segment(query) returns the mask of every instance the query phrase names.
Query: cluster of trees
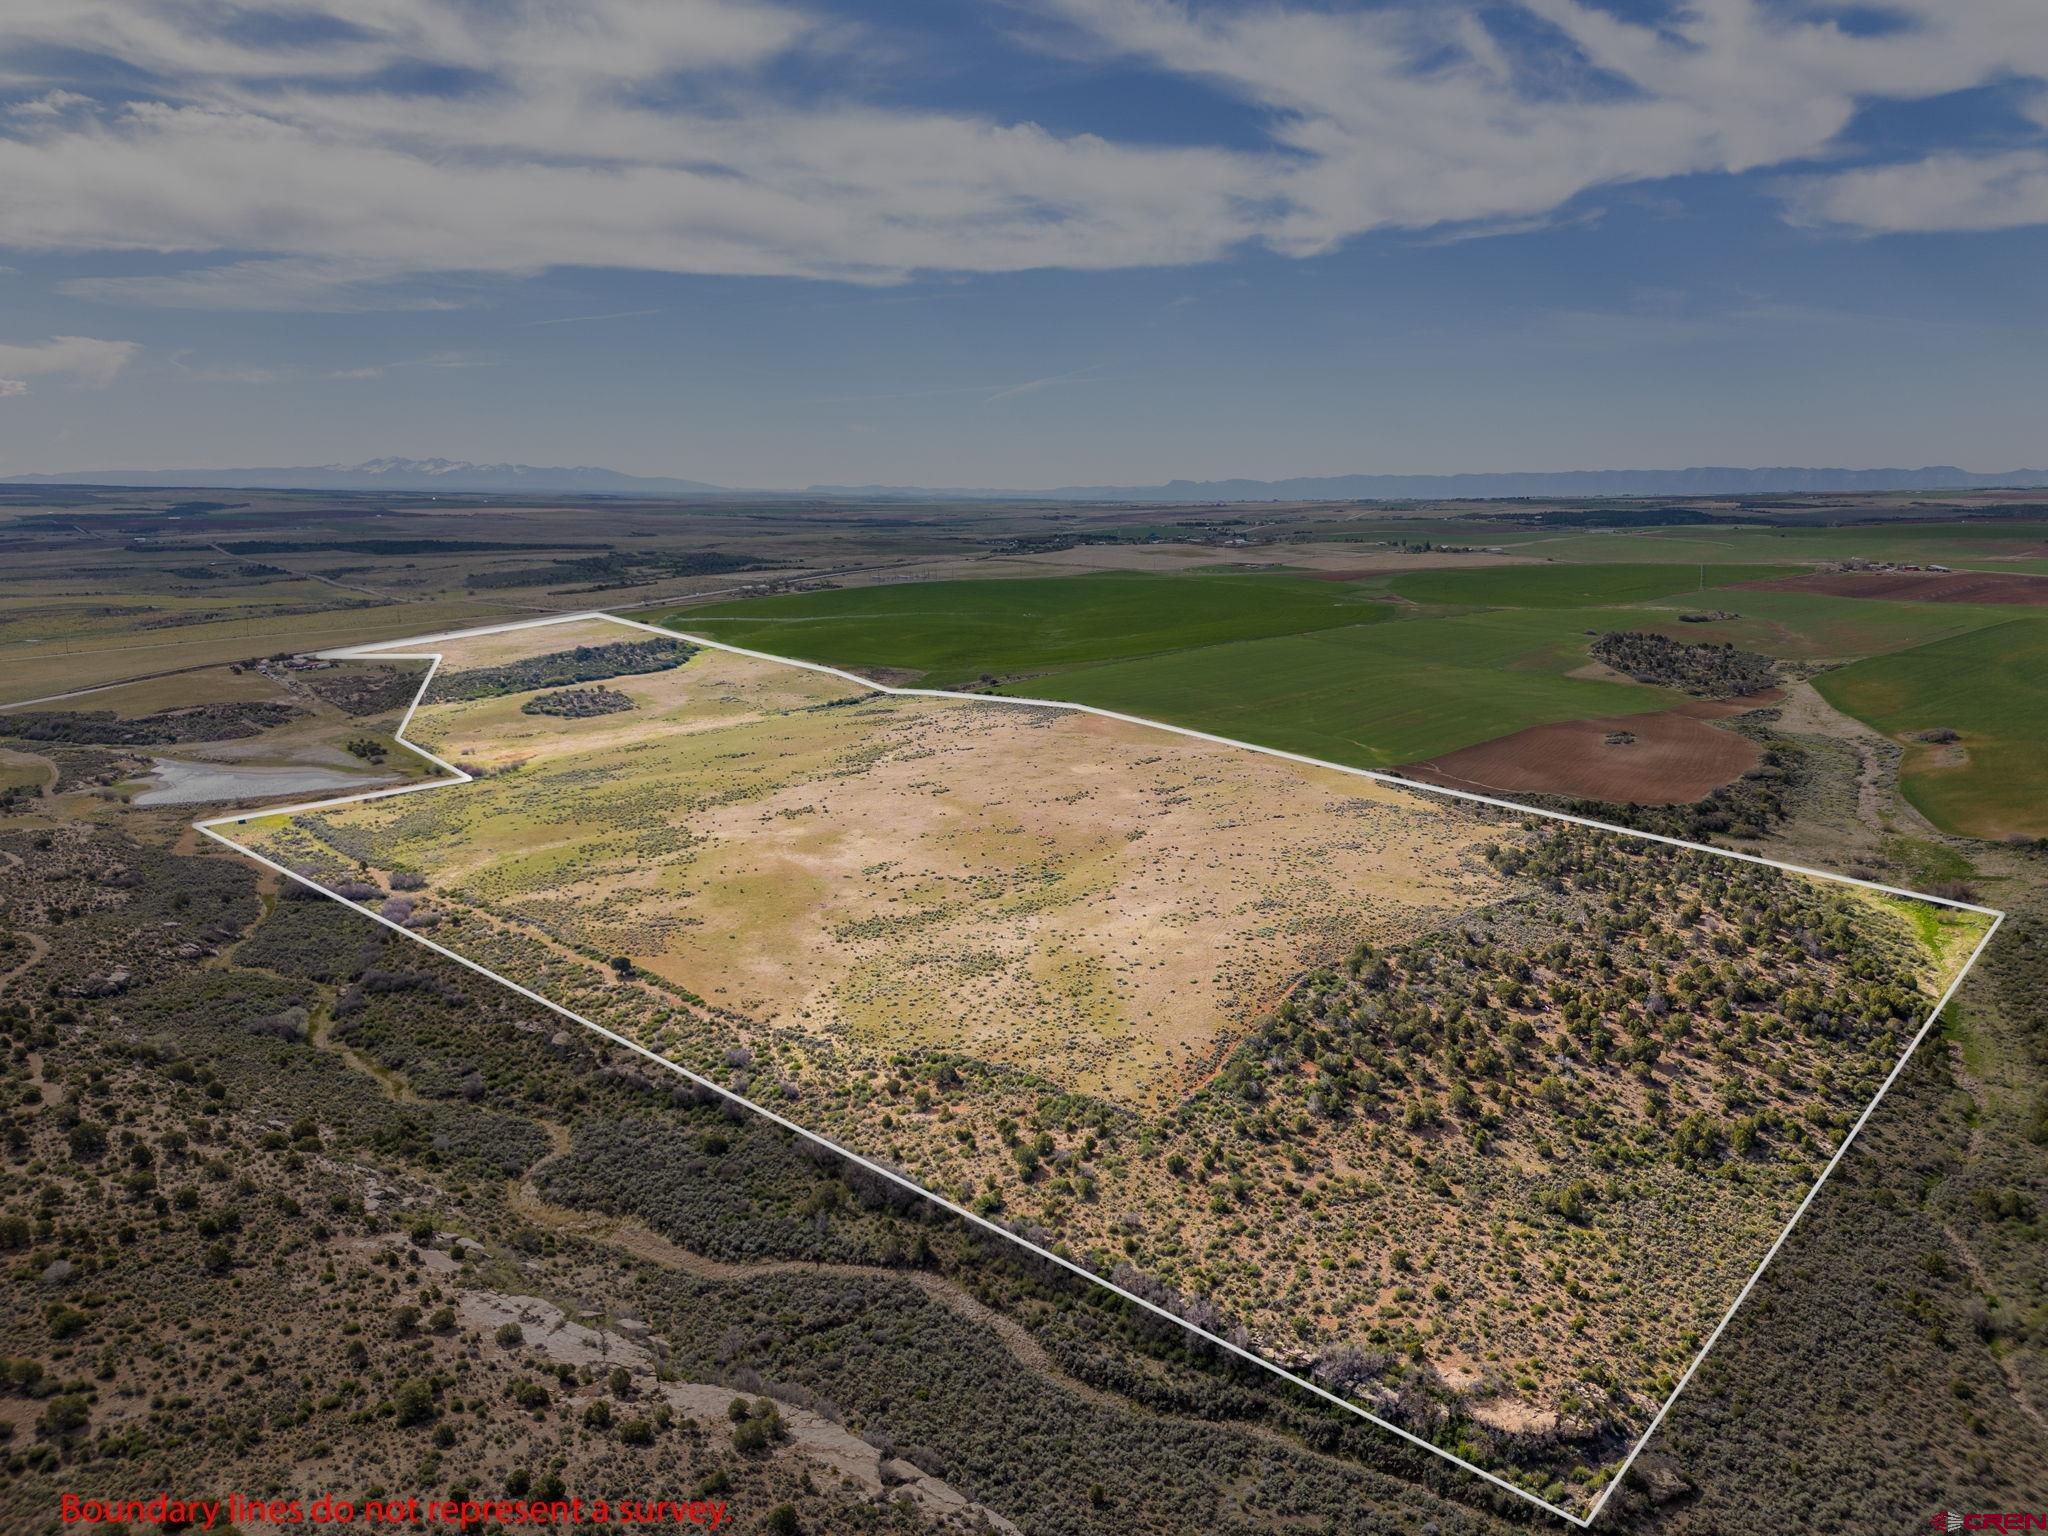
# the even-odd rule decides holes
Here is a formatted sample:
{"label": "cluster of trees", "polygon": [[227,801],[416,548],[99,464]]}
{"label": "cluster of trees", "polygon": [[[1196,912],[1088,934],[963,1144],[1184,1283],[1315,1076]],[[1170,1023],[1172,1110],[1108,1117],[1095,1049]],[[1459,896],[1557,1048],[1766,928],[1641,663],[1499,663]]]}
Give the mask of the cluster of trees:
{"label": "cluster of trees", "polygon": [[434,703],[457,702],[548,688],[558,688],[616,677],[664,671],[684,664],[699,648],[677,639],[654,638],[646,640],[584,645],[499,666],[475,668],[435,676],[428,697]]}
{"label": "cluster of trees", "polygon": [[111,710],[16,712],[0,715],[0,734],[36,742],[112,746],[149,746],[246,738],[287,723],[306,713],[295,706],[265,701],[241,701],[207,704],[135,717],[121,717]]}
{"label": "cluster of trees", "polygon": [[694,551],[683,553],[609,551],[597,554],[554,560],[542,565],[473,572],[464,581],[472,591],[581,582],[597,587],[639,584],[674,577],[725,574],[773,567],[773,563],[753,556],[713,551]]}
{"label": "cluster of trees", "polygon": [[[1765,1516],[1851,1531],[1883,1523],[1894,1509],[1938,1502],[1947,1486],[1966,1486],[1989,1507],[2022,1507],[2040,1491],[2039,1427],[2013,1391],[2037,1381],[2048,1338],[2048,1245],[2038,1216],[2025,1213],[2028,1191],[2048,1186],[2048,1123],[2028,1128],[2043,1101],[1997,1091],[1976,1099],[1952,1076],[1952,1055],[1931,1040],[1911,1061],[1712,1353],[1615,1500],[1616,1519],[1659,1536],[1730,1527]],[[2048,924],[2031,912],[2012,917],[1961,995],[1970,1056],[1998,1060],[2037,1079],[2048,1066]]]}
{"label": "cluster of trees", "polygon": [[[1694,852],[1565,828],[1489,849],[1494,867],[1543,893],[1529,916],[1459,926],[1377,954],[1362,946],[1345,966],[1310,977],[1233,1059],[1212,1091],[1260,1107],[1268,1127],[1281,1130],[1298,1110],[1324,1123],[1354,1116],[1397,1119],[1411,1132],[1449,1123],[1481,1150],[1531,1112],[1572,1119],[1589,1098],[1626,1101],[1610,1081],[1617,1073],[1637,1078],[1670,1157],[1687,1165],[1770,1150],[1807,1155],[1812,1122],[1793,1113],[1805,1101],[1825,1105],[1822,1123],[1866,1097],[1928,1006],[1904,947],[1865,930],[1871,920],[1838,895],[1795,877]],[[1659,1107],[1677,1079],[1718,1092],[1723,1117],[1697,1112],[1661,1120]]]}
{"label": "cluster of trees", "polygon": [[631,697],[618,690],[597,686],[571,688],[539,695],[521,705],[523,713],[571,718],[586,718],[627,711],[635,707]]}
{"label": "cluster of trees", "polygon": [[350,662],[297,674],[297,682],[323,701],[352,716],[364,717],[393,712],[404,708],[417,693],[420,673],[378,664]]}
{"label": "cluster of trees", "polygon": [[1672,687],[1694,695],[1718,698],[1736,697],[1761,691],[1776,683],[1775,664],[1769,656],[1737,649],[1731,644],[1690,644],[1655,633],[1626,631],[1603,633],[1588,646],[1591,657],[1642,682]]}

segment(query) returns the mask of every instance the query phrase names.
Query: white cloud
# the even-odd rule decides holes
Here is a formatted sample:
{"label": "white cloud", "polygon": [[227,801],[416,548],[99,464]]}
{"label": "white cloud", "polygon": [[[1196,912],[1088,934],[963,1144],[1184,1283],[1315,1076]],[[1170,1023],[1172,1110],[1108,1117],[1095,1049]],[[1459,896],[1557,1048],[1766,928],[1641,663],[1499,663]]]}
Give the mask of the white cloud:
{"label": "white cloud", "polygon": [[1790,210],[1798,221],[1809,224],[1845,226],[1869,233],[1939,230],[1985,231],[2048,224],[2048,150],[2022,150],[1981,156],[1939,155],[1908,163],[1867,167],[1788,183],[1785,189]]}
{"label": "white cloud", "polygon": [[292,311],[338,313],[399,310],[445,310],[463,307],[464,299],[402,289],[399,285],[412,275],[404,263],[282,257],[249,259],[164,274],[69,279],[56,284],[68,296],[136,306],[227,311]]}
{"label": "white cloud", "polygon": [[28,394],[29,387],[25,380],[0,378],[0,397],[13,397]]}
{"label": "white cloud", "polygon": [[7,114],[18,117],[54,117],[69,111],[91,106],[93,99],[81,93],[64,90],[54,90],[35,98],[14,103],[6,108]]}
{"label": "white cloud", "polygon": [[92,387],[106,387],[142,350],[138,343],[76,336],[55,336],[36,343],[0,343],[0,374],[9,386],[0,393],[17,395],[28,392],[25,380],[45,375]]}
{"label": "white cloud", "polygon": [[533,70],[652,82],[680,72],[747,67],[766,62],[795,45],[815,25],[799,12],[761,0],[580,0],[496,0],[486,7],[455,0],[269,0],[260,13],[237,8],[163,5],[157,0],[9,0],[0,35],[12,49],[64,49],[107,55],[153,75],[173,80],[358,79],[399,63],[489,72]]}
{"label": "white cloud", "polygon": [[[1239,205],[1254,168],[1237,157],[1204,150],[1124,149],[1097,139],[1060,139],[1037,128],[849,109],[748,120],[617,117],[569,131],[584,141],[578,160],[481,151],[476,116],[504,110],[443,102],[412,109],[401,143],[376,125],[391,109],[354,97],[294,114],[217,106],[136,105],[87,132],[0,141],[0,179],[10,206],[0,234],[15,247],[195,251],[234,247],[421,271],[526,273],[556,265],[611,265],[657,270],[889,280],[918,268],[978,271],[1174,262],[1210,258],[1254,231]],[[231,293],[253,272],[240,262],[232,272],[134,286],[130,294]],[[611,155],[593,158],[605,134],[617,134]]]}
{"label": "white cloud", "polygon": [[1147,0],[1047,0],[1095,48],[1209,80],[1273,114],[1273,134],[1299,157],[1281,179],[1287,209],[1266,233],[1282,250],[1316,252],[1364,229],[1492,221],[1509,230],[1593,188],[1690,174],[1742,172],[1835,153],[1862,102],[1923,99],[1996,81],[2048,78],[2048,9],[2034,0],[1882,0],[1866,8],[1892,25],[1856,32],[1839,25],[1839,7],[1816,0],[1689,0],[1656,24],[1631,22],[1581,0],[1515,0],[1525,22],[1547,30],[1551,47],[1513,51],[1464,4],[1336,12]]}
{"label": "white cloud", "polygon": [[[1837,155],[1863,102],[1916,99],[1994,82],[2048,81],[2048,7],[2037,0],[1872,0],[1890,26],[1848,30],[1824,0],[1684,0],[1652,25],[1576,0],[1501,0],[1521,13],[1511,35],[1463,0],[1399,0],[1366,10],[1173,0],[1037,0],[1041,42],[1205,82],[1248,103],[1267,134],[1262,147],[1130,143],[979,116],[860,102],[851,69],[833,96],[778,88],[764,66],[847,46],[845,32],[790,6],[725,0],[506,0],[272,0],[259,26],[244,11],[143,0],[13,0],[0,10],[0,79],[30,92],[0,130],[0,246],[193,255],[202,263],[175,272],[72,280],[66,292],[99,300],[199,308],[348,310],[447,307],[446,279],[580,266],[891,282],[911,273],[1174,265],[1211,260],[1251,243],[1306,256],[1373,229],[1500,233],[1537,226],[1587,190],[1690,174],[1743,172]],[[1824,175],[1800,193],[1801,216],[1879,229],[2041,218],[2024,154],[1925,163],[1983,183],[1944,202],[1897,166]],[[17,63],[54,48],[103,57],[157,87],[85,109]],[[425,65],[473,82],[455,94],[407,93],[389,82]]]}

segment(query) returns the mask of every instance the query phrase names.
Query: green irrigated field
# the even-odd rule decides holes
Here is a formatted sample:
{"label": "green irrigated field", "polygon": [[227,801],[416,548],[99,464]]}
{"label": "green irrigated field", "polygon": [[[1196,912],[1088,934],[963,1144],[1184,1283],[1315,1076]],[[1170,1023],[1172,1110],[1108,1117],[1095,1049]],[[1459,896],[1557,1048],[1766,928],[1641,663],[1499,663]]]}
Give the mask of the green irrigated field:
{"label": "green irrigated field", "polygon": [[1384,622],[1394,617],[1393,607],[1354,586],[1291,575],[1203,573],[1172,575],[1106,573],[1080,576],[990,581],[940,581],[766,597],[684,610],[665,621],[676,629],[779,655],[849,666],[897,668],[916,673],[930,687],[971,683],[981,674],[1033,671],[1182,650],[1198,646]]}
{"label": "green irrigated field", "polygon": [[1765,580],[1799,573],[1799,568],[1787,565],[1649,564],[1503,566],[1461,570],[1416,571],[1395,577],[1388,585],[1396,594],[1417,603],[1528,608],[1571,608],[1641,602],[1705,590],[1738,581]]}
{"label": "green irrigated field", "polygon": [[[971,681],[985,672],[1013,676],[1002,691],[1093,705],[1359,766],[1386,767],[1419,760],[1542,723],[1670,709],[1684,697],[1664,689],[1585,675],[1588,636],[1617,628],[1693,629],[1664,608],[1563,606],[1571,590],[1605,591],[1622,604],[1701,576],[1694,566],[1418,572],[1398,578],[1400,585],[1431,577],[1484,587],[1459,606],[1377,603],[1354,585],[1270,575],[1143,575],[912,584],[784,596],[682,611],[668,620],[675,628],[779,654],[843,665],[901,668],[938,687]],[[1709,568],[1709,579],[1778,573],[1774,567]],[[1530,606],[1471,606],[1514,596]]]}
{"label": "green irrigated field", "polygon": [[[1986,838],[2048,835],[2048,618],[2020,618],[1910,650],[1869,659],[1819,677],[1815,685],[1830,703],[1909,743],[1903,785],[1907,797],[1929,818],[1948,830]],[[1915,733],[1943,729],[1959,733],[1953,744],[1912,742]]]}
{"label": "green irrigated field", "polygon": [[1700,625],[1681,622],[1679,615],[1702,606],[1697,600],[1664,599],[1630,615],[1633,627],[1656,630],[1681,640],[1723,642],[1788,660],[1851,660],[1908,649],[2009,621],[2015,614],[2013,608],[1959,603],[1899,602],[1736,587],[1721,589],[1706,606],[1739,614],[1739,618]]}
{"label": "green irrigated field", "polygon": [[[1971,523],[1858,523],[1836,527],[1730,527],[1695,525],[1561,536],[1547,531],[1532,540],[1524,530],[1486,531],[1485,540],[1563,563],[1588,564],[1698,561],[1728,563],[1862,560],[1944,564],[1964,568],[2038,573],[2048,567],[2048,522],[1997,519]],[[1459,536],[1446,531],[1439,538],[1471,540],[1476,535],[1468,528]]]}
{"label": "green irrigated field", "polygon": [[[2048,619],[2016,618],[2008,607],[1876,601],[1748,587],[1798,570],[1766,556],[1909,558],[1961,565],[1978,549],[2006,570],[2021,565],[2041,526],[2000,522],[1923,528],[1697,529],[1543,539],[1543,552],[1600,562],[1412,571],[1360,584],[1284,573],[1123,573],[1008,580],[947,580],[784,595],[676,612],[673,627],[776,654],[848,666],[897,669],[930,686],[958,687],[995,674],[1006,692],[1092,705],[1367,768],[1413,763],[1541,724],[1660,711],[1683,701],[1669,690],[1603,678],[1588,668],[1587,640],[1606,630],[1644,629],[1687,642],[1726,643],[1797,663],[1849,663],[1820,684],[1833,705],[1899,737],[1945,725],[1964,734],[1955,745],[1909,743],[1905,790],[1928,815],[1952,831],[2048,833],[2048,689],[2030,675]],[[1665,549],[1757,559],[1758,564],[1627,560]],[[1680,615],[1703,610],[1735,616],[1686,624]]]}
{"label": "green irrigated field", "polygon": [[1552,610],[1469,613],[1210,647],[1200,651],[1069,670],[1006,689],[1113,709],[1357,766],[1382,768],[1419,760],[1533,725],[1563,720],[1663,710],[1683,698],[1662,688],[1568,676],[1586,665],[1586,633],[1629,623],[1624,610]]}

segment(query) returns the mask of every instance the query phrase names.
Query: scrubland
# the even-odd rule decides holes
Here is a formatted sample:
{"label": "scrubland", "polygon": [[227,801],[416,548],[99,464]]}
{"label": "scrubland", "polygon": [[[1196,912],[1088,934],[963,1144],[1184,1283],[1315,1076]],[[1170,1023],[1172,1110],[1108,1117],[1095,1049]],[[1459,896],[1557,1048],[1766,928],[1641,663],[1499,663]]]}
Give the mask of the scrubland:
{"label": "scrubland", "polygon": [[[469,786],[234,825],[231,835],[481,962],[1166,1308],[1559,1499],[1584,1499],[1640,1431],[1916,1032],[1980,930],[1976,920],[1730,860],[1497,812],[1118,722],[1003,703],[887,696],[834,676],[706,649],[668,670],[607,678],[635,707],[582,718],[525,713],[522,692],[471,689],[466,674],[529,666],[502,634],[472,657],[452,643],[412,729],[422,744],[479,777]],[[536,678],[599,631],[586,624],[524,633]]]}

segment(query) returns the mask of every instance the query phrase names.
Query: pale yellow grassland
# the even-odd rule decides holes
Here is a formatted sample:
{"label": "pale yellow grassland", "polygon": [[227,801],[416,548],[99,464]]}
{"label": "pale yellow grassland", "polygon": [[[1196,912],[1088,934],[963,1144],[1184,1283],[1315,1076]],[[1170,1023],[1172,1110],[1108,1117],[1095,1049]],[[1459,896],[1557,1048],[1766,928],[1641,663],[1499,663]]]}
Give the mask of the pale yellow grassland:
{"label": "pale yellow grassland", "polygon": [[[411,732],[425,746],[495,780],[450,798],[357,807],[327,815],[390,835],[390,858],[599,952],[628,954],[648,971],[760,1022],[830,1035],[873,1052],[939,1044],[1134,1105],[1182,1098],[1304,970],[1339,958],[1363,938],[1385,943],[1497,895],[1500,882],[1467,854],[1487,829],[1463,810],[1369,780],[1074,712],[991,702],[890,697],[802,668],[707,650],[680,669],[607,681],[637,701],[634,711],[575,720],[520,712],[531,693],[421,707]],[[624,636],[622,627],[579,624],[450,643],[444,674]]]}

